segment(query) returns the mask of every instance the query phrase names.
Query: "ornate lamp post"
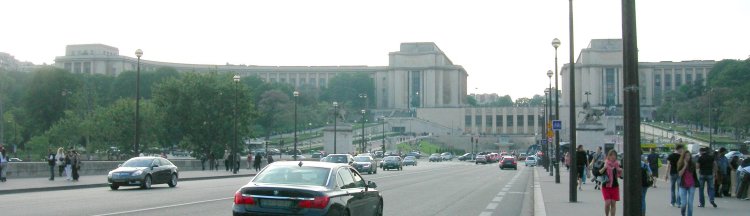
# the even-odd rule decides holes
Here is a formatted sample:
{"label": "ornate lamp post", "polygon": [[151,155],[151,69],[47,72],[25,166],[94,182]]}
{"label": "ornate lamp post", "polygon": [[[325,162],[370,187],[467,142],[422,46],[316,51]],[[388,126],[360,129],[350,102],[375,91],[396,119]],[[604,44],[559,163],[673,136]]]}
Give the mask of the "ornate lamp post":
{"label": "ornate lamp post", "polygon": [[135,121],[135,126],[134,149],[134,155],[135,157],[139,156],[140,152],[139,151],[140,129],[139,107],[140,97],[140,59],[143,54],[142,49],[138,49],[134,52],[137,57],[137,62],[136,85],[136,98]]}
{"label": "ornate lamp post", "polygon": [[294,99],[295,97],[294,114],[294,150],[293,157],[295,161],[298,157],[297,146],[298,141],[297,134],[297,107],[299,95],[299,93],[298,91],[294,91],[293,94]]}
{"label": "ornate lamp post", "polygon": [[[551,44],[555,49],[555,71],[554,75],[555,79],[555,86],[554,90],[555,108],[554,120],[559,120],[559,98],[558,77],[557,54],[557,50],[561,43],[559,39],[554,38]],[[554,162],[555,178],[555,183],[560,183],[559,162],[560,155],[559,138],[559,131],[555,131],[555,155],[556,161]],[[549,95],[552,96],[552,94]]]}
{"label": "ornate lamp post", "polygon": [[239,161],[238,154],[237,150],[238,136],[237,111],[238,103],[238,93],[239,93],[238,89],[239,85],[240,77],[239,75],[233,75],[233,80],[235,84],[235,99],[233,115],[234,115],[234,139],[232,151],[232,159],[231,166],[233,170],[233,174],[237,174],[239,168],[235,166],[238,166],[237,162]]}
{"label": "ornate lamp post", "polygon": [[334,154],[337,154],[337,127],[338,109],[338,103],[334,101],[333,103],[334,113],[334,138],[333,142],[334,146]]}

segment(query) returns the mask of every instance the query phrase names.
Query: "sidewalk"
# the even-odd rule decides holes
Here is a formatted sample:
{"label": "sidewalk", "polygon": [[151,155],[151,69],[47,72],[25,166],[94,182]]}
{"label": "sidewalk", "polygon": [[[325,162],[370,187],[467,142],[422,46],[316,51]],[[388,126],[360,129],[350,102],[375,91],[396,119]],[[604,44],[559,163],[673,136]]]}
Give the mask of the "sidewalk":
{"label": "sidewalk", "polygon": [[[75,182],[65,180],[65,176],[62,177],[56,176],[54,181],[49,181],[48,177],[40,178],[8,178],[7,182],[0,183],[0,195],[19,193],[44,191],[63,190],[100,187],[108,187],[107,175],[101,175],[85,176],[80,176],[79,181]],[[255,169],[244,169],[244,166],[237,174],[233,174],[224,170],[223,168],[218,171],[179,171],[179,181],[188,181],[225,178],[244,177],[250,177],[256,174]]]}
{"label": "sidewalk", "polygon": [[[583,187],[583,191],[578,191],[577,196],[578,203],[569,203],[569,172],[562,167],[560,174],[560,184],[556,184],[553,176],[549,176],[549,172],[545,172],[544,167],[535,167],[535,175],[539,178],[535,180],[535,184],[540,184],[542,197],[540,198],[535,197],[535,200],[543,200],[543,204],[540,209],[535,209],[535,215],[561,215],[558,213],[564,213],[564,215],[603,215],[604,211],[604,204],[600,190],[594,190],[594,184],[590,180]],[[667,182],[662,178],[656,181],[657,188],[649,188],[646,197],[646,215],[680,215],[680,209],[669,206],[670,198],[670,194]],[[694,206],[694,215],[748,215],[750,201],[737,200],[736,198],[715,198],[718,208],[711,207],[706,196],[707,208],[698,208],[698,192],[697,189],[693,202]],[[620,180],[621,201],[617,203],[617,215],[623,215],[623,209],[622,180]]]}

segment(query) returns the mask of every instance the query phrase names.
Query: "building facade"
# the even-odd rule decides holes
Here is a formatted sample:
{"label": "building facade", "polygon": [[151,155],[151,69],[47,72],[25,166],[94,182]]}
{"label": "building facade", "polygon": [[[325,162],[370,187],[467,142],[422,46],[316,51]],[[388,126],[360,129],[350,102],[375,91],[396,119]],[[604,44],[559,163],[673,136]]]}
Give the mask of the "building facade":
{"label": "building facade", "polygon": [[451,128],[451,130],[460,131],[466,134],[497,135],[541,136],[544,119],[544,107],[466,107],[464,108],[421,108],[417,109],[417,117],[423,120],[436,123],[443,126]]}
{"label": "building facade", "polygon": [[[576,113],[581,112],[583,104],[588,101],[595,109],[605,110],[605,115],[612,116],[621,116],[624,98],[623,89],[623,68],[622,39],[593,39],[587,48],[582,49],[575,63],[575,101]],[[639,75],[641,118],[651,119],[656,109],[662,104],[666,94],[671,91],[679,90],[680,86],[695,82],[705,83],[709,72],[716,62],[712,60],[693,60],[677,62],[666,61],[658,62],[640,62],[638,67]],[[560,116],[564,123],[570,120],[569,111],[571,102],[569,95],[570,83],[569,64],[565,64],[561,70],[562,79],[560,96],[561,100]],[[569,132],[563,128],[562,135],[565,140],[568,136]],[[572,118],[579,122],[582,117],[579,115]]]}
{"label": "building facade", "polygon": [[[465,104],[467,89],[467,72],[459,65],[454,65],[446,55],[433,42],[421,42],[419,43],[402,43],[399,51],[389,53],[389,66],[264,66],[192,64],[161,62],[141,59],[141,69],[147,71],[162,67],[171,67],[183,72],[205,72],[214,71],[231,73],[243,76],[257,76],[264,81],[271,82],[287,83],[296,87],[307,85],[314,87],[326,87],[332,77],[344,73],[367,73],[372,79],[376,88],[376,108],[385,109],[410,109],[416,107],[459,107]],[[65,56],[55,57],[55,65],[74,73],[101,74],[116,75],[122,72],[135,70],[137,66],[137,58],[120,55],[118,48],[101,44],[67,45]]]}

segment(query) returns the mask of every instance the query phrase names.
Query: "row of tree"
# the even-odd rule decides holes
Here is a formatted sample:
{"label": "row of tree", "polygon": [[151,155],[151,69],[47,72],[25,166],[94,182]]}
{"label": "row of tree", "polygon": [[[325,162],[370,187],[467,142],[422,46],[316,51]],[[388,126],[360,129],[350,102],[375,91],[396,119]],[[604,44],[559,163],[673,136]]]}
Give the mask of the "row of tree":
{"label": "row of tree", "polygon": [[658,108],[655,114],[656,119],[662,121],[686,123],[702,130],[704,126],[708,126],[710,121],[711,128],[714,133],[720,130],[731,131],[738,140],[747,135],[750,127],[750,59],[745,60],[724,60],[717,62],[711,70],[706,81],[707,85],[702,81],[696,81],[680,86],[679,90],[668,92],[664,96],[662,105]]}
{"label": "row of tree", "polygon": [[546,100],[545,96],[539,95],[535,95],[531,98],[524,97],[518,98],[514,101],[509,95],[502,96],[497,99],[484,104],[480,104],[474,96],[471,95],[467,96],[467,104],[474,107],[484,106],[489,107],[528,107],[543,106]]}
{"label": "row of tree", "polygon": [[[374,94],[374,86],[367,74],[345,74],[334,77],[329,82],[329,88],[302,86],[296,89],[301,94],[295,98],[292,93],[296,88],[286,83],[268,83],[255,76],[241,78],[239,82],[233,82],[233,74],[216,72],[200,73],[180,73],[172,68],[159,68],[154,71],[142,71],[140,75],[141,97],[140,108],[141,130],[140,139],[141,151],[158,151],[177,148],[188,150],[195,153],[197,157],[205,157],[210,153],[220,158],[226,148],[235,142],[234,126],[237,125],[239,140],[265,137],[293,130],[294,103],[297,102],[298,128],[304,128],[310,124],[320,127],[333,120],[331,101],[338,101],[341,110],[359,110],[366,102],[358,97],[359,93]],[[135,93],[136,73],[132,71],[123,72],[117,76],[81,74],[73,74],[55,67],[45,67],[31,73],[0,70],[0,138],[0,142],[10,146],[15,145],[23,157],[30,155],[39,156],[44,155],[47,149],[60,147],[75,148],[89,152],[132,154],[134,150],[135,118]],[[375,101],[371,95],[368,100]]]}

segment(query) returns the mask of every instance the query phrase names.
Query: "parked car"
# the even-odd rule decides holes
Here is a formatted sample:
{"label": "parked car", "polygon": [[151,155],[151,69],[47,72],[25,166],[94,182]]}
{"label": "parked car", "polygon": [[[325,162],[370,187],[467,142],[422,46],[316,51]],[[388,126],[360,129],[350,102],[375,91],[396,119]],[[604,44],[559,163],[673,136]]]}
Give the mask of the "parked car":
{"label": "parked car", "polygon": [[382,151],[376,151],[375,154],[375,158],[380,158],[384,157],[384,152]]}
{"label": "parked car", "polygon": [[382,166],[383,170],[391,170],[389,169],[403,170],[403,165],[402,160],[400,157],[396,156],[388,156],[383,159],[383,164]]}
{"label": "parked car", "polygon": [[514,157],[510,156],[505,156],[500,160],[499,165],[500,169],[511,168],[512,168],[515,170],[517,170],[517,163]]}
{"label": "parked car", "polygon": [[487,159],[487,163],[491,163],[498,162],[501,157],[498,153],[490,153],[486,154]]}
{"label": "parked car", "polygon": [[323,162],[337,163],[341,163],[351,165],[354,163],[354,159],[352,155],[348,154],[331,154],[320,160]]}
{"label": "parked car", "polygon": [[320,159],[322,157],[322,153],[318,152],[315,152],[311,154],[311,158],[316,159]]}
{"label": "parked car", "polygon": [[372,158],[371,156],[357,156],[355,157],[354,158],[354,162],[353,167],[358,170],[357,171],[361,172],[365,172],[365,171],[369,174],[377,173],[377,161]]}
{"label": "parked car", "polygon": [[8,162],[22,162],[24,161],[19,158],[10,158],[9,157]]}
{"label": "parked car", "polygon": [[525,153],[520,153],[518,158],[520,159],[518,160],[524,160],[530,155],[528,155]]}
{"label": "parked car", "polygon": [[413,156],[406,156],[403,160],[403,165],[405,166],[409,166],[409,165],[413,166],[417,166],[417,158]]}
{"label": "parked car", "polygon": [[534,156],[528,156],[527,158],[526,156],[525,162],[525,166],[532,166],[532,167],[537,165],[537,158]]}
{"label": "parked car", "polygon": [[175,187],[177,184],[179,175],[177,166],[176,166],[168,160],[160,157],[136,157],[128,160],[117,168],[108,173],[108,184],[112,190],[117,190],[121,186],[139,186],[143,189],[150,189],[153,184],[162,184],[166,183],[170,187]]}
{"label": "parked car", "polygon": [[247,184],[243,186],[235,192],[232,208],[233,215],[369,215],[383,215],[383,198],[377,189],[377,185],[373,182],[367,181],[352,167],[346,164],[304,161],[303,162],[291,161],[272,163],[259,173]]}
{"label": "parked car", "polygon": [[486,164],[488,163],[487,159],[487,155],[481,154],[480,154],[475,157],[475,164],[480,164],[478,163]]}
{"label": "parked car", "polygon": [[445,152],[441,154],[442,161],[443,160],[451,160],[452,162],[453,157],[452,153],[448,152]]}
{"label": "parked car", "polygon": [[430,161],[428,162],[441,162],[442,160],[442,159],[441,155],[437,153],[432,153],[434,154],[431,154],[428,160]]}
{"label": "parked car", "polygon": [[295,160],[302,160],[306,159],[306,157],[302,155],[298,155],[294,156],[293,154],[292,159]]}
{"label": "parked car", "polygon": [[466,153],[462,155],[457,158],[461,161],[463,161],[470,160],[474,158],[475,157],[474,154],[470,153]]}
{"label": "parked car", "polygon": [[421,158],[421,154],[418,152],[409,152],[411,153],[407,153],[406,156],[412,156],[416,158],[416,159],[420,159]]}
{"label": "parked car", "polygon": [[744,157],[744,156],[741,152],[737,151],[730,151],[729,153],[725,154],[725,157],[730,160],[735,156],[739,157],[741,159],[745,158]]}

